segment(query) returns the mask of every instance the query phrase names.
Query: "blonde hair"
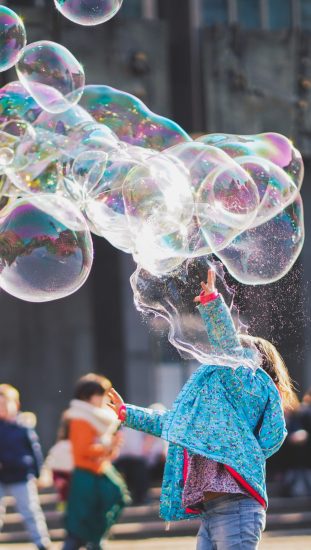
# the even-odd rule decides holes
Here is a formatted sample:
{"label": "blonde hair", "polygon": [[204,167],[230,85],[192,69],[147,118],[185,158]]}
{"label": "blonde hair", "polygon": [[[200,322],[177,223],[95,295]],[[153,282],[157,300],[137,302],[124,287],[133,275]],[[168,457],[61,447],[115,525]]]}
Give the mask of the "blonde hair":
{"label": "blonde hair", "polygon": [[242,344],[251,345],[251,344],[255,345],[261,356],[261,367],[271,378],[279,391],[281,397],[284,410],[295,409],[299,405],[299,401],[295,391],[295,387],[284,361],[282,357],[273,344],[263,338],[250,336],[251,335],[244,335],[240,337]]}
{"label": "blonde hair", "polygon": [[15,401],[18,406],[20,406],[20,395],[17,389],[11,385],[9,384],[0,384],[0,395],[8,399],[11,399]]}

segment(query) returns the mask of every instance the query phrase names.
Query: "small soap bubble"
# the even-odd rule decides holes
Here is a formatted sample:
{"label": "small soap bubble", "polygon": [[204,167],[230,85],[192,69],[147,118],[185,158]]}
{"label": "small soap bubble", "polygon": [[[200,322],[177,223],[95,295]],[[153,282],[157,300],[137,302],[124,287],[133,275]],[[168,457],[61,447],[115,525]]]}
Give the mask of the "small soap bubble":
{"label": "small soap bubble", "polygon": [[4,71],[14,66],[19,59],[22,51],[26,44],[26,32],[22,21],[17,14],[6,6],[0,6],[0,71]]}
{"label": "small soap bubble", "polygon": [[107,21],[114,17],[121,7],[124,0],[54,0],[55,5],[62,15],[71,21],[78,24],[86,26],[93,26],[98,25]]}
{"label": "small soap bubble", "polygon": [[0,149],[0,171],[5,167],[10,165],[13,161],[14,157],[14,151],[8,147],[3,147],[1,148]]}
{"label": "small soap bubble", "polygon": [[23,50],[22,54],[16,66],[17,74],[22,84],[28,91],[42,109],[52,113],[61,113],[66,111],[78,102],[82,96],[85,79],[84,71],[81,65],[71,53],[63,45],[48,41],[39,41],[27,45]]}

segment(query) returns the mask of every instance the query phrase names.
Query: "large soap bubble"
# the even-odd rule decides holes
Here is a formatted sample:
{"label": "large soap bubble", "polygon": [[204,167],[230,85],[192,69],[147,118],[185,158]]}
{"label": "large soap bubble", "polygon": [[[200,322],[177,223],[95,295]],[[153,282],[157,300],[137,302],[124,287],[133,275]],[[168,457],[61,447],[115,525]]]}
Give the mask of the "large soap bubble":
{"label": "large soap bubble", "polygon": [[85,77],[83,68],[73,55],[63,45],[48,41],[40,41],[29,44],[25,47],[19,60],[16,66],[18,76],[22,84],[28,91],[35,100],[43,109],[52,113],[60,113],[69,109],[79,101],[83,92]]}
{"label": "large soap bubble", "polygon": [[[123,194],[124,183],[126,178],[137,165],[141,165],[141,159],[138,159],[136,151],[135,156],[128,153],[127,149],[112,148],[106,154],[97,150],[97,156],[92,156],[90,151],[79,155],[72,167],[72,178],[69,173],[65,179],[65,187],[70,196],[77,201],[84,212],[91,230],[94,234],[104,237],[116,247],[126,252],[132,252],[133,246],[132,229],[129,224],[125,209]],[[90,180],[87,170],[82,178],[83,166],[88,167],[93,162],[93,173]],[[80,176],[77,178],[77,169],[80,165]],[[89,186],[92,180],[94,185]]]}
{"label": "large soap bubble", "polygon": [[43,195],[40,200],[35,199],[27,200],[22,198],[12,202],[2,214],[0,229],[0,286],[7,292],[18,298],[28,301],[37,302],[49,301],[65,297],[76,291],[85,281],[89,274],[91,268],[93,256],[92,242],[88,228],[83,218],[77,209],[68,200],[49,196],[47,201]]}
{"label": "large soap bubble", "polygon": [[[216,355],[213,343],[209,339],[197,307],[193,300],[201,290],[200,282],[206,278],[207,269],[212,266],[217,274],[217,287],[224,297],[228,305],[232,307],[233,296],[224,281],[224,271],[220,262],[216,262],[211,258],[207,256],[185,261],[176,270],[161,276],[155,276],[138,266],[130,280],[134,296],[134,301],[138,310],[144,314],[152,329],[163,336],[167,336],[170,342],[180,353],[186,359],[193,358],[203,364],[240,366],[242,364],[254,367],[250,354],[246,351],[243,360],[240,353],[237,358],[230,348],[230,355],[224,351],[217,350]],[[238,332],[242,330],[242,325],[232,309],[235,324]]]}
{"label": "large soap bubble", "polygon": [[245,284],[258,285],[273,282],[283,277],[292,267],[300,253],[303,245],[304,239],[303,207],[301,198],[298,194],[296,200],[267,222],[247,230],[242,233],[227,247],[217,253],[218,258],[224,263],[228,270],[235,279]]}
{"label": "large soap bubble", "polygon": [[298,189],[289,175],[277,165],[266,159],[255,156],[247,156],[243,157],[238,157],[236,160],[252,178],[255,183],[256,183],[260,199],[260,205],[255,219],[251,226],[259,225],[277,215],[289,204],[295,199],[298,193]]}
{"label": "large soap bubble", "polygon": [[262,133],[263,134],[251,135],[211,134],[199,137],[198,141],[220,148],[233,158],[249,155],[264,159],[271,162],[282,169],[291,176],[296,186],[300,188],[303,180],[304,170],[303,163],[300,152],[295,148],[290,140],[284,136],[280,134],[272,132]]}
{"label": "large soap bubble", "polygon": [[183,141],[191,141],[189,135],[177,124],[171,120],[154,113],[140,100],[131,94],[118,90],[108,86],[101,86],[87,85],[84,89],[80,104],[86,111],[90,113],[95,120],[109,127],[117,135],[119,139],[133,145],[150,148],[156,150],[162,150]]}
{"label": "large soap bubble", "polygon": [[224,247],[240,232],[249,225],[256,215],[259,202],[258,190],[250,174],[245,171],[239,164],[235,162],[223,151],[212,146],[197,142],[188,142],[179,144],[166,150],[165,154],[171,159],[175,158],[182,162],[189,170],[189,184],[192,190],[195,204],[195,214],[187,228],[188,238],[188,252],[185,256],[191,257],[200,256],[214,252]]}
{"label": "large soap bubble", "polygon": [[22,21],[14,11],[4,6],[0,6],[0,71],[4,71],[14,66],[17,62],[26,43],[26,32]]}
{"label": "large soap bubble", "polygon": [[86,26],[94,26],[106,22],[116,15],[116,14],[121,8],[123,0],[54,0],[55,6],[66,18],[75,23]]}

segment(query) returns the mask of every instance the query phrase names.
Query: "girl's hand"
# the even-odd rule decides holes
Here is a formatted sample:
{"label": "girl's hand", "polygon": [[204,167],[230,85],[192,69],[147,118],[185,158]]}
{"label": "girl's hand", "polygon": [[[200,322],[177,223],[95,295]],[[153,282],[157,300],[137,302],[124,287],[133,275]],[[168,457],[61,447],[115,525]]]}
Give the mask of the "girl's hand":
{"label": "girl's hand", "polygon": [[[216,272],[211,267],[208,271],[207,276],[207,282],[201,282],[202,291],[204,296],[207,296],[216,292],[215,284],[216,276]],[[200,302],[201,300],[201,296],[199,295],[194,298],[195,303],[196,302]]]}
{"label": "girl's hand", "polygon": [[114,388],[111,388],[108,393],[109,399],[110,397],[111,403],[106,404],[117,414],[115,415],[119,416],[119,412],[120,408],[124,405],[124,402],[122,398],[116,391]]}

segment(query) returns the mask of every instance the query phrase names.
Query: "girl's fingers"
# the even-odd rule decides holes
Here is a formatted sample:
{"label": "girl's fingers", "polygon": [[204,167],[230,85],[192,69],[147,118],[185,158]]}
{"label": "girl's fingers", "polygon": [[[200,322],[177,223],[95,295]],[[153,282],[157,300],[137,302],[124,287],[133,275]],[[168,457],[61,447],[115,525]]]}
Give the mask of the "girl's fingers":
{"label": "girl's fingers", "polygon": [[119,394],[118,394],[114,388],[111,388],[108,393],[108,395],[113,403],[118,403],[123,402],[123,400]]}
{"label": "girl's fingers", "polygon": [[215,271],[213,269],[209,269],[208,272],[208,276],[207,283],[210,290],[214,289],[215,281]]}

